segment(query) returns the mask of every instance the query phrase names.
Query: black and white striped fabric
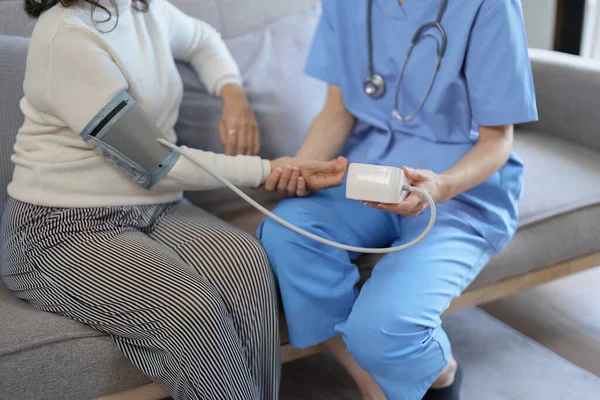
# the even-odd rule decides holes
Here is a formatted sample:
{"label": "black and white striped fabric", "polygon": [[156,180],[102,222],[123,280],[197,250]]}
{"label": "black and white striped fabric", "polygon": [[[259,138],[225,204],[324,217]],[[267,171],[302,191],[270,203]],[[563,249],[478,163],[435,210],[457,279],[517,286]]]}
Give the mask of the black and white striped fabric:
{"label": "black and white striped fabric", "polygon": [[63,209],[38,207],[10,199],[3,219],[0,239],[4,282],[11,291],[34,306],[46,311],[61,314],[110,334],[128,359],[176,399],[216,399],[265,400],[278,398],[280,372],[279,337],[274,280],[264,250],[254,238],[198,208],[184,203],[129,207]]}

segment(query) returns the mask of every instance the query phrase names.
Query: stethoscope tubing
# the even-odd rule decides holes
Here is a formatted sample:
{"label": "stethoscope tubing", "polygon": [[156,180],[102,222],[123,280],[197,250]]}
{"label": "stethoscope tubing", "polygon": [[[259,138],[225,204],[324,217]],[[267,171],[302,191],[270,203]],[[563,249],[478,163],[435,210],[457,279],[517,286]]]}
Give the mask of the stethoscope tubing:
{"label": "stethoscope tubing", "polygon": [[[441,21],[447,4],[447,0],[441,0],[440,7],[435,20],[423,24],[416,30],[411,39],[410,45],[404,60],[397,79],[392,116],[397,119],[403,121],[410,121],[420,112],[431,92],[447,47],[447,36],[445,31],[441,24]],[[398,98],[402,81],[410,56],[422,33],[429,28],[434,28],[440,33],[441,39],[436,39],[438,46],[437,52],[438,56],[431,80],[425,94],[417,107],[413,113],[407,116],[402,116],[398,110],[399,104]],[[367,0],[367,36],[368,58],[368,69],[369,75],[365,80],[365,92],[370,96],[376,98],[383,94],[385,84],[383,78],[374,72],[373,59],[372,20],[372,0]]]}

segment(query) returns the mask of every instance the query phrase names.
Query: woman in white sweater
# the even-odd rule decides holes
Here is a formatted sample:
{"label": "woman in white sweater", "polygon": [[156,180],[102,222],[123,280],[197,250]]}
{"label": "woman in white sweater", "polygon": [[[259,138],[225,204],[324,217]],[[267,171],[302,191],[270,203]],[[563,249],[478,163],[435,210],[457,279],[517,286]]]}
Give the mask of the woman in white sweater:
{"label": "woman in white sweater", "polygon": [[254,238],[182,200],[183,190],[205,190],[220,186],[216,180],[183,157],[150,191],[140,187],[86,144],[79,134],[90,120],[114,97],[126,90],[170,142],[177,140],[174,130],[183,89],[174,59],[190,62],[209,91],[223,100],[221,135],[228,156],[193,150],[194,155],[236,184],[256,187],[290,174],[298,190],[316,190],[341,184],[347,166],[345,158],[325,162],[284,158],[268,162],[256,156],[259,144],[255,121],[242,88],[239,70],[218,33],[209,25],[186,15],[165,0],[86,0],[25,0],[27,13],[38,19],[31,39],[21,108],[26,118],[14,146],[14,177],[7,190],[11,198],[2,219],[2,276],[9,290],[37,308],[72,318],[111,335],[126,357],[151,379],[165,388],[174,399],[277,399],[279,383],[279,345],[275,290],[266,254]]}

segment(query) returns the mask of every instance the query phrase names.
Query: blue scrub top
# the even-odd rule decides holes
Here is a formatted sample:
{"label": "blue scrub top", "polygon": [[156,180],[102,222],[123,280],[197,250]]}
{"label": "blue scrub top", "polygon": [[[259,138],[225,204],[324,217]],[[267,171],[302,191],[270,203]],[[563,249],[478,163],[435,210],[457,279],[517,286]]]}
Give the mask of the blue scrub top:
{"label": "blue scrub top", "polygon": [[[441,173],[453,166],[473,147],[478,137],[478,126],[493,126],[524,123],[537,120],[537,109],[521,4],[516,0],[449,0],[441,22],[447,34],[447,49],[430,95],[421,111],[409,123],[392,118],[396,82],[414,33],[420,25],[435,19],[441,0],[406,0],[402,6],[397,0],[373,0],[372,18],[373,58],[374,72],[383,77],[386,85],[385,95],[374,100],[364,93],[363,82],[368,73],[367,16],[367,0],[322,0],[323,11],[305,71],[313,77],[341,87],[346,107],[357,119],[358,123],[342,152],[350,161],[428,169]],[[506,164],[484,183],[460,195],[440,208],[464,215],[478,233],[483,235],[495,250],[502,249],[516,229],[522,186],[523,164],[514,152]],[[398,99],[400,115],[411,115],[426,92],[437,60],[437,43],[433,36],[439,37],[437,30],[429,29],[413,50],[405,71]]]}

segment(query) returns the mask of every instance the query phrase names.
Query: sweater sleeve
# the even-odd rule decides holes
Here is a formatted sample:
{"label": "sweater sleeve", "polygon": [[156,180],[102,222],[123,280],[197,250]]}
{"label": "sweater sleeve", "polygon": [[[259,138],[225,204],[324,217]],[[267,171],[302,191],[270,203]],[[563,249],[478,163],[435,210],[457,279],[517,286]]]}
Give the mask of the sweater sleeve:
{"label": "sweater sleeve", "polygon": [[206,88],[210,93],[219,96],[224,85],[230,83],[243,84],[241,74],[238,66],[218,31],[208,23],[194,18],[186,14],[167,0],[158,0],[154,5],[160,4],[161,12],[168,24],[168,31],[171,50],[175,59],[190,63]]}
{"label": "sweater sleeve", "polygon": [[[265,181],[271,171],[270,162],[255,156],[230,156],[189,148],[181,146],[191,158],[197,159],[236,186],[249,187],[258,187]],[[208,172],[199,167],[182,154],[172,169],[156,186],[160,188],[190,191],[199,189],[208,190],[220,188],[224,185]]]}
{"label": "sweater sleeve", "polygon": [[[121,92],[128,89],[128,84],[123,74],[103,45],[100,39],[92,32],[82,27],[74,25],[65,25],[53,39],[49,50],[48,67],[46,81],[47,118],[49,123],[68,128],[78,135],[99,112],[107,104]],[[255,187],[260,185],[270,172],[270,162],[254,156],[226,156],[189,148],[191,155],[216,172],[238,185]],[[208,190],[223,185],[207,172],[181,155],[169,173],[157,184],[180,190]],[[82,138],[82,147],[86,145]],[[95,156],[100,157],[96,152]]]}

